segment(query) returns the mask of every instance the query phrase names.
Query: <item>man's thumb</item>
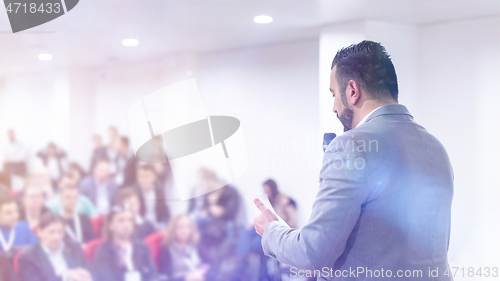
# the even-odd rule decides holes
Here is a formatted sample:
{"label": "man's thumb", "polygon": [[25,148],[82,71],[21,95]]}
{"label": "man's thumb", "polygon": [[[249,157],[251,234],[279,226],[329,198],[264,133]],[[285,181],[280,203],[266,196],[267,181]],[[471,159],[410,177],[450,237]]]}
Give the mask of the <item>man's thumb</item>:
{"label": "man's thumb", "polygon": [[265,213],[268,209],[264,204],[259,198],[255,198],[254,201],[255,204],[259,210],[263,213]]}

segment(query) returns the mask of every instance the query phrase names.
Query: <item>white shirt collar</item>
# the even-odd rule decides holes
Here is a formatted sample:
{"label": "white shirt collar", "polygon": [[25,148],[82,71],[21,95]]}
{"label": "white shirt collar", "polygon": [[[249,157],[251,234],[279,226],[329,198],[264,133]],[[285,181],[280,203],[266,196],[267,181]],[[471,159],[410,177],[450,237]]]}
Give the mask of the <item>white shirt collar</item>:
{"label": "white shirt collar", "polygon": [[50,256],[53,255],[57,255],[62,254],[64,247],[64,243],[61,243],[59,249],[55,250],[56,251],[51,250],[44,245],[40,243],[40,245],[46,254]]}
{"label": "white shirt collar", "polygon": [[358,123],[356,127],[357,127],[365,123],[369,116],[375,111],[381,107],[383,106],[380,106],[376,108],[369,113]]}

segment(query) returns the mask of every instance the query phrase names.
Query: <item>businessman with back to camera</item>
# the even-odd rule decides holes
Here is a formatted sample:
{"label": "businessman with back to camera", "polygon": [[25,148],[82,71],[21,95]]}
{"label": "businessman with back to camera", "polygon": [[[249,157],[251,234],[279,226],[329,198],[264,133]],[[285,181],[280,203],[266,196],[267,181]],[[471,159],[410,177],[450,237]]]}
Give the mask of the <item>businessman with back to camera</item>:
{"label": "businessman with back to camera", "polygon": [[333,111],[343,124],[345,133],[332,141],[325,152],[320,173],[320,185],[309,221],[302,229],[293,229],[281,224],[273,212],[258,199],[254,201],[262,213],[254,220],[256,231],[263,237],[262,244],[265,254],[291,266],[290,276],[312,275],[321,280],[403,280],[453,280],[446,271],[448,267],[447,255],[450,233],[450,217],[453,192],[453,172],[447,153],[441,143],[414,120],[405,106],[398,104],[398,89],[396,72],[389,56],[381,44],[369,40],[339,50],[333,60],[330,81],[330,90],[334,99]]}

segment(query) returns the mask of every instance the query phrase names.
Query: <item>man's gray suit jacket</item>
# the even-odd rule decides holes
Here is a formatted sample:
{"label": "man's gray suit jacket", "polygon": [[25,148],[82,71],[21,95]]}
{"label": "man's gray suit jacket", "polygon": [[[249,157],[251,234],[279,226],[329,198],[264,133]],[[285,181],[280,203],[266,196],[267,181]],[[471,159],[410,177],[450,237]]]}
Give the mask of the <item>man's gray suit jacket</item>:
{"label": "man's gray suit jacket", "polygon": [[453,173],[449,158],[442,144],[421,126],[415,122],[405,106],[398,104],[389,104],[376,109],[364,123],[336,138],[329,145],[324,155],[320,177],[319,191],[312,189],[303,191],[317,193],[309,223],[300,229],[292,229],[273,221],[265,229],[262,241],[264,253],[292,266],[290,276],[312,273],[320,280],[448,280],[453,278],[445,274],[448,267],[447,255],[450,233],[450,217],[453,192]]}

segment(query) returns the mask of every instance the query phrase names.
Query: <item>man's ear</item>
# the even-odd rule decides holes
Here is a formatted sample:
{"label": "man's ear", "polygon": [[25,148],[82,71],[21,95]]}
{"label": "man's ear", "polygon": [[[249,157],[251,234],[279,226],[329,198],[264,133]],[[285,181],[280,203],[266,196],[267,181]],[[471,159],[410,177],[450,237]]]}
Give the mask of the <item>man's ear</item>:
{"label": "man's ear", "polygon": [[350,80],[348,83],[347,89],[348,93],[347,94],[348,100],[351,105],[355,105],[358,101],[361,95],[360,90],[359,84],[355,81],[354,80]]}

